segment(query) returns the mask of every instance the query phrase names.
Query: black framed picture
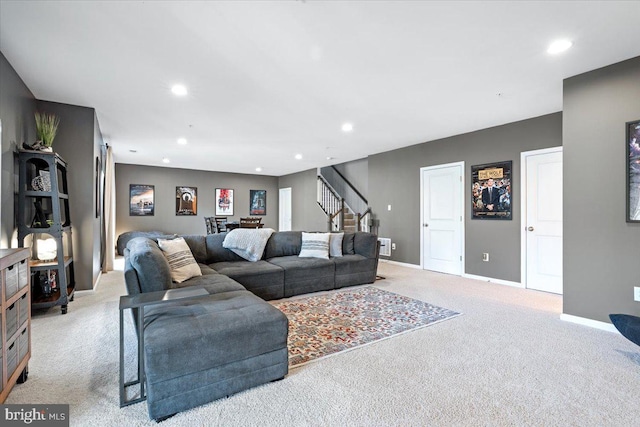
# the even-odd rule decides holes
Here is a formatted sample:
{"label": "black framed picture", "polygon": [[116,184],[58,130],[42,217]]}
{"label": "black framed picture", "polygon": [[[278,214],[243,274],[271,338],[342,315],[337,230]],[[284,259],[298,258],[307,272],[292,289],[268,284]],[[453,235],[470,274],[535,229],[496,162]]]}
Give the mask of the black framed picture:
{"label": "black framed picture", "polygon": [[153,185],[130,184],[130,216],[154,216],[154,206],[155,208],[154,198],[155,190]]}
{"label": "black framed picture", "polygon": [[266,190],[250,190],[250,215],[266,215]]}
{"label": "black framed picture", "polygon": [[511,202],[512,188],[512,161],[500,162],[471,166],[471,177],[472,187],[471,191],[472,203],[472,219],[503,220],[512,220],[512,206]]}
{"label": "black framed picture", "polygon": [[626,208],[627,213],[626,218],[627,222],[640,223],[640,120],[626,123],[626,139],[625,143],[626,147],[626,173],[627,177],[626,182],[627,204]]}
{"label": "black framed picture", "polygon": [[181,216],[193,216],[197,215],[197,187],[193,187],[177,186],[176,189],[176,215]]}

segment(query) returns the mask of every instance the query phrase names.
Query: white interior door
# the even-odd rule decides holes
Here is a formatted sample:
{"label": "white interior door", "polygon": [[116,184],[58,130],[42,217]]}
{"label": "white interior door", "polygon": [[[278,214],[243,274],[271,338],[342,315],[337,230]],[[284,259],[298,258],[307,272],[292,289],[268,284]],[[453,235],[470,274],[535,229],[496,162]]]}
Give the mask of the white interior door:
{"label": "white interior door", "polygon": [[525,282],[527,288],[560,294],[563,294],[563,245],[562,241],[563,229],[562,219],[563,215],[563,196],[562,153],[561,148],[556,151],[537,154],[533,153],[526,155],[525,160],[526,175],[525,192],[526,214],[524,232],[526,253]]}
{"label": "white interior door", "polygon": [[463,164],[455,164],[430,167],[421,169],[422,202],[422,245],[423,269],[458,275],[463,274]]}
{"label": "white interior door", "polygon": [[290,231],[292,228],[292,217],[291,188],[280,188],[279,191],[279,231]]}

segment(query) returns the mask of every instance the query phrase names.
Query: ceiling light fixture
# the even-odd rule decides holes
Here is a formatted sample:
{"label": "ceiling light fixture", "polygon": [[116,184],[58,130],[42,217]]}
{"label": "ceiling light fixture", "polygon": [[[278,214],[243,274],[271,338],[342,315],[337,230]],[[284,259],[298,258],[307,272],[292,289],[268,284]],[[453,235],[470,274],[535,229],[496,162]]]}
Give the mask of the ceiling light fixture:
{"label": "ceiling light fixture", "polygon": [[262,170],[262,168],[260,167],[256,167],[256,169],[254,169],[258,172],[261,172]]}
{"label": "ceiling light fixture", "polygon": [[179,138],[177,141],[178,144],[182,145],[186,145],[187,143],[187,139],[185,138]]}
{"label": "ceiling light fixture", "polygon": [[342,131],[345,132],[351,132],[353,129],[353,124],[349,123],[344,123],[342,126]]}
{"label": "ceiling light fixture", "polygon": [[301,160],[303,156],[301,155],[303,154],[296,154],[295,157],[296,160]]}
{"label": "ceiling light fixture", "polygon": [[547,53],[552,54],[557,54],[565,51],[571,47],[572,46],[572,42],[568,40],[564,39],[560,39],[562,40],[557,40],[552,43],[549,47],[547,51]]}
{"label": "ceiling light fixture", "polygon": [[165,158],[162,159],[162,162],[166,164],[171,162],[170,161],[169,159],[165,157]]}
{"label": "ceiling light fixture", "polygon": [[188,94],[187,89],[184,85],[180,84],[175,84],[177,85],[172,86],[171,91],[177,96],[184,96]]}

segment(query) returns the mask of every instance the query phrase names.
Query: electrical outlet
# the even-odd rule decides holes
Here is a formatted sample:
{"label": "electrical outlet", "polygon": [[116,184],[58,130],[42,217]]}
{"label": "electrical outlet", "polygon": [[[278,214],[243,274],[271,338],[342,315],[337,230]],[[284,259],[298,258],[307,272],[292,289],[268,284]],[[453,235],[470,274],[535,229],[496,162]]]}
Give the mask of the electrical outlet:
{"label": "electrical outlet", "polygon": [[482,261],[487,262],[489,262],[489,253],[483,253],[482,256]]}
{"label": "electrical outlet", "polygon": [[636,301],[640,302],[640,287],[634,287],[634,301]]}
{"label": "electrical outlet", "polygon": [[396,250],[396,243],[392,243],[391,248],[392,250]]}

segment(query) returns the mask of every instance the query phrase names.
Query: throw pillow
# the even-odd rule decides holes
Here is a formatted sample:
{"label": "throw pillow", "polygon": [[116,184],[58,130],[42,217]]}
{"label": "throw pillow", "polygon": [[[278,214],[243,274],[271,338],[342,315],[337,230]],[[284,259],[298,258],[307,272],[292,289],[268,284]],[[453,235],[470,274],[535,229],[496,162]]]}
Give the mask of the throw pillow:
{"label": "throw pillow", "polygon": [[302,243],[299,257],[320,258],[328,259],[329,255],[329,245],[330,233],[310,233],[302,232]]}
{"label": "throw pillow", "polygon": [[202,275],[200,268],[192,254],[188,245],[182,237],[169,240],[163,239],[158,239],[158,244],[169,264],[172,280],[177,283],[181,283],[193,277]]}
{"label": "throw pillow", "polygon": [[342,243],[344,235],[344,231],[339,233],[330,233],[329,252],[330,257],[343,257],[342,248]]}

